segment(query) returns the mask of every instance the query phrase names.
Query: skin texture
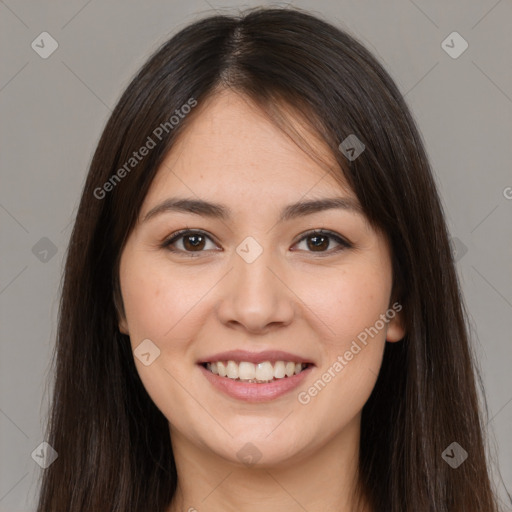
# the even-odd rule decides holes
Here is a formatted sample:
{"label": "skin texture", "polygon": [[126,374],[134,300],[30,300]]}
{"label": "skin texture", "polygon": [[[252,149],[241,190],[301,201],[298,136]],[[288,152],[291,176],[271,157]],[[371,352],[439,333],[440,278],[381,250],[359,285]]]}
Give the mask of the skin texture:
{"label": "skin texture", "polygon": [[[391,308],[392,270],[390,248],[384,236],[372,229],[361,213],[334,208],[280,223],[277,219],[283,207],[296,201],[341,196],[357,200],[351,189],[340,190],[340,185],[245,98],[231,91],[222,91],[204,104],[165,159],[154,180],[142,206],[138,222],[123,250],[120,268],[121,289],[126,315],[119,323],[120,330],[130,336],[133,350],[145,339],[149,339],[160,349],[160,356],[148,367],[135,357],[138,373],[151,398],[169,421],[171,439],[178,471],[178,492],[168,512],[181,510],[236,511],[352,511],[353,503],[350,498],[356,474],[359,445],[361,411],[376,382],[386,341],[395,343],[405,336],[401,314],[396,314],[308,404],[300,403],[296,395],[312,386],[348,349],[357,336]],[[231,349],[288,351],[312,360],[316,365],[300,387],[267,403],[247,403],[227,396],[213,387],[196,364],[207,355]],[[223,203],[233,211],[233,218],[226,221],[188,213],[166,212],[142,222],[147,212],[167,198],[178,196]],[[173,245],[180,254],[161,246],[176,231],[187,228],[205,231],[208,236],[198,250],[182,236]],[[304,234],[307,230],[330,229],[352,243],[352,248],[344,248],[332,237],[319,250]],[[264,250],[250,265],[235,250],[248,235],[254,238]],[[246,443],[252,443],[262,455],[257,463],[247,468],[236,455]]]}

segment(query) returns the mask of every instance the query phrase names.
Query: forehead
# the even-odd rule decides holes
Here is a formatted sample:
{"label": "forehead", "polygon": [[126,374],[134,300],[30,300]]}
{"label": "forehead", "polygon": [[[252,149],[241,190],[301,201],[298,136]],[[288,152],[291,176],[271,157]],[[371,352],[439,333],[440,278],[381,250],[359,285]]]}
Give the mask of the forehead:
{"label": "forehead", "polygon": [[233,205],[240,204],[253,207],[298,201],[303,197],[345,196],[357,199],[347,184],[343,188],[333,176],[334,171],[341,176],[341,170],[327,147],[297,117],[291,117],[292,125],[327,165],[312,158],[278,127],[255,105],[242,95],[229,91],[222,91],[198,106],[191,121],[180,135],[158,170],[145,200],[146,210],[153,204],[171,195],[194,196]]}

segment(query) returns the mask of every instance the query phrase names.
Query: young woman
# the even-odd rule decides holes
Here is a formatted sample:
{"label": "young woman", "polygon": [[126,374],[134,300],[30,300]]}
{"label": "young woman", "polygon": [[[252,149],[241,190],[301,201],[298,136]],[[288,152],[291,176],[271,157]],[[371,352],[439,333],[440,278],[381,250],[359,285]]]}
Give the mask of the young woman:
{"label": "young woman", "polygon": [[38,511],[111,512],[244,511],[497,512],[486,460],[483,425],[464,311],[442,210],[421,137],[399,91],[388,74],[360,43],[330,24],[299,10],[257,9],[239,17],[211,16],[181,30],[149,59],[121,97],[100,139],[85,185],[67,256],[56,349],[56,381],[46,440],[59,456],[44,472]]}

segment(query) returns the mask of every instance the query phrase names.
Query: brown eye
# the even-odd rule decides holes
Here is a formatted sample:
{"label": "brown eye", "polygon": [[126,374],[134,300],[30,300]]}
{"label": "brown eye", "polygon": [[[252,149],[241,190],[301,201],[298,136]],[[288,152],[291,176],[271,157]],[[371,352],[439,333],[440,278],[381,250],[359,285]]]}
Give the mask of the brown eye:
{"label": "brown eye", "polygon": [[[162,247],[166,248],[172,252],[181,253],[199,253],[204,252],[207,240],[211,240],[211,238],[204,233],[200,231],[182,230],[172,235],[171,238],[166,241],[162,244]],[[175,245],[179,246],[181,241],[181,247],[176,248]],[[195,254],[186,254],[193,257]]]}
{"label": "brown eye", "polygon": [[204,248],[205,242],[205,237],[200,234],[195,233],[183,236],[183,244],[186,250],[191,250],[193,251],[197,249],[200,250]]}
{"label": "brown eye", "polygon": [[[317,230],[308,233],[299,240],[299,243],[306,241],[307,252],[328,253],[328,254],[352,247],[352,245],[341,237],[333,232],[321,230]],[[339,247],[332,250],[327,250],[332,240],[333,240],[337,243]]]}
{"label": "brown eye", "polygon": [[308,236],[307,240],[311,241],[311,243],[308,243],[308,248],[310,248],[314,251],[327,249],[329,245],[329,237],[325,235],[311,235],[313,236]]}

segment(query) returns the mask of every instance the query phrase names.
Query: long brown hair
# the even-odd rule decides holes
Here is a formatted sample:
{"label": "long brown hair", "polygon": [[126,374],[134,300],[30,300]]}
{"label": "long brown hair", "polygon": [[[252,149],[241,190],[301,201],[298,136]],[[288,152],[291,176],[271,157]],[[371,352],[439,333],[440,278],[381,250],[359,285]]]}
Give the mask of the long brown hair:
{"label": "long brown hair", "polygon": [[[361,43],[333,25],[298,9],[257,8],[237,16],[214,15],[191,24],[162,45],[136,75],[120,99],[106,125],[90,165],[68,250],[61,298],[55,362],[55,383],[46,439],[60,455],[43,473],[38,512],[127,512],[163,512],[173,498],[178,480],[170,441],[168,421],[149,397],[136,371],[129,338],[118,331],[118,315],[123,313],[118,277],[119,258],[159,165],[196,111],[169,122],[185,104],[200,103],[220,87],[229,87],[255,101],[267,115],[296,140],[284,113],[290,108],[324,140],[339,164],[338,177],[345,179],[354,190],[370,223],[386,234],[392,246],[395,297],[403,306],[407,336],[400,342],[386,344],[381,372],[362,414],[359,488],[376,512],[428,512],[497,511],[486,459],[483,422],[476,384],[477,370],[468,340],[467,322],[440,200],[422,141],[409,110],[391,77]],[[454,441],[470,454],[458,468],[451,468],[441,454]],[[357,159],[349,159],[338,147],[350,135],[356,135],[366,147]],[[156,145],[135,164],[132,153],[148,143],[149,136]]]}

